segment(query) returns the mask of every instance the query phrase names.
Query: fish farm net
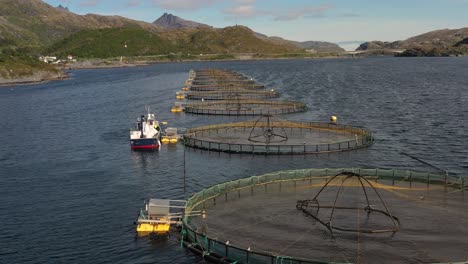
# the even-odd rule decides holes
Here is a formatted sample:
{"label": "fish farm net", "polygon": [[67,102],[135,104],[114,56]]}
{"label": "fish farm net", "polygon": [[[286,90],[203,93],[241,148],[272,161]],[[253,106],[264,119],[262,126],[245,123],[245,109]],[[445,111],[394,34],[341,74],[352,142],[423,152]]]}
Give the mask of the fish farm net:
{"label": "fish farm net", "polygon": [[214,69],[209,69],[205,70],[199,70],[193,73],[193,78],[189,78],[187,85],[189,90],[198,91],[227,90],[225,89],[239,88],[251,90],[263,89],[265,85],[258,84],[252,79],[242,75],[242,74],[230,71]]}
{"label": "fish farm net", "polygon": [[272,114],[272,115],[302,112],[306,111],[306,106],[304,103],[295,101],[257,100],[239,100],[223,100],[211,102],[191,103],[186,104],[185,109],[186,114],[187,113],[209,115],[222,115],[245,116],[261,115]]}
{"label": "fish farm net", "polygon": [[[468,260],[468,216],[465,178],[431,173],[389,169],[366,169],[349,168],[345,169],[310,169],[278,172],[219,184],[196,193],[188,200],[186,213],[201,210],[202,215],[183,218],[183,243],[209,260],[219,259],[231,263],[418,263],[449,263]],[[310,200],[304,213],[302,205],[305,200]]]}
{"label": "fish farm net", "polygon": [[265,88],[266,87],[262,84],[228,84],[225,83],[221,84],[213,84],[193,85],[193,84],[189,86],[189,90],[194,91],[209,91],[228,90],[236,89],[255,90],[261,90]]}
{"label": "fish farm net", "polygon": [[266,115],[256,120],[224,124],[204,126],[187,130],[183,141],[186,146],[207,150],[235,153],[264,154],[280,155],[283,154],[302,154],[323,153],[344,151],[367,147],[373,143],[373,137],[371,132],[365,129],[344,125],[328,123],[312,122],[286,121]]}
{"label": "fish farm net", "polygon": [[193,85],[208,85],[212,84],[223,85],[237,85],[235,84],[244,85],[251,85],[255,84],[255,81],[253,80],[241,78],[218,78],[216,79],[205,79],[207,80],[194,79],[192,82]]}
{"label": "fish farm net", "polygon": [[241,99],[239,100],[260,99],[268,99],[275,98],[279,97],[279,93],[273,90],[266,90],[258,91],[243,89],[236,89],[234,90],[226,90],[206,91],[202,91],[198,92],[194,91],[186,93],[186,98],[192,100],[234,100]]}

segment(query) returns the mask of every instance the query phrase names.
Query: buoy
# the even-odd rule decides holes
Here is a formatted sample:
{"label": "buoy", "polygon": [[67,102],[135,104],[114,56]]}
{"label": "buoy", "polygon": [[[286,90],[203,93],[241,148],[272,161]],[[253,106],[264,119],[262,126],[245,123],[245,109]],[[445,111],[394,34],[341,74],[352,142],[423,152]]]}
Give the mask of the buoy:
{"label": "buoy", "polygon": [[331,122],[336,123],[337,123],[337,116],[331,116],[330,118]]}
{"label": "buoy", "polygon": [[165,137],[164,136],[161,140],[162,143],[169,143],[170,142],[169,138]]}
{"label": "buoy", "polygon": [[177,143],[178,139],[177,141],[177,138],[171,138],[170,141],[170,143]]}

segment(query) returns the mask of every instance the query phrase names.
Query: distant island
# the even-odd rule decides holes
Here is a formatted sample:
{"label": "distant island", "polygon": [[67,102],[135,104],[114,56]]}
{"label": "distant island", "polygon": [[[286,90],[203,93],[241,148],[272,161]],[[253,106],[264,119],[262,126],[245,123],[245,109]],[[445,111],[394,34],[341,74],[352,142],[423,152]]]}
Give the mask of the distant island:
{"label": "distant island", "polygon": [[[40,0],[0,0],[0,83],[23,82],[31,82],[65,77],[58,68],[125,67],[166,61],[253,59],[334,57],[350,55],[335,43],[315,41],[297,42],[274,36],[268,36],[239,25],[222,28],[215,28],[209,25],[188,20],[166,13],[151,23],[134,20],[118,16],[105,16],[93,14],[78,15],[61,5],[53,7]],[[354,54],[372,55],[425,56],[448,56],[468,54],[468,28],[456,30],[440,30],[424,34],[404,41],[388,42],[375,41],[363,43]],[[39,58],[56,58],[43,60],[50,63],[39,62]]]}
{"label": "distant island", "polygon": [[433,31],[413,37],[402,41],[386,42],[378,41],[366,42],[360,45],[357,49],[357,51],[367,51],[373,54],[389,54],[393,50],[401,50],[402,52],[397,54],[397,56],[404,57],[425,57],[453,56],[468,55],[468,28],[463,28],[454,30],[446,29]]}

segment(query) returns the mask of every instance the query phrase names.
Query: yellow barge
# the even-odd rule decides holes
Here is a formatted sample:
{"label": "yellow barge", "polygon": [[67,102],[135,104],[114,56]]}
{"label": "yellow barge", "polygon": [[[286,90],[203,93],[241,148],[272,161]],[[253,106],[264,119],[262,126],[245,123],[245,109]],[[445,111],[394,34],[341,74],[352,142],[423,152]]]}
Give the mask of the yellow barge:
{"label": "yellow barge", "polygon": [[137,227],[136,228],[137,234],[140,236],[152,234],[161,235],[168,235],[171,229],[171,225],[180,224],[186,207],[186,201],[184,200],[151,199],[145,204],[145,209],[140,210],[138,218],[136,222]]}

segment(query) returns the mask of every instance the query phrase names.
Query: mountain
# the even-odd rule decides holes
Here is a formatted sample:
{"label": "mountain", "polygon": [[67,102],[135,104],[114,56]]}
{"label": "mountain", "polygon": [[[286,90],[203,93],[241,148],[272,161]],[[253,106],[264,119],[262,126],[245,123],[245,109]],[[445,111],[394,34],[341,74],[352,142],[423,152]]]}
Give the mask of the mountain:
{"label": "mountain", "polygon": [[[314,50],[318,52],[343,52],[344,50],[336,44],[327,42],[311,41],[300,42],[283,39],[283,38],[274,36],[270,37],[261,33],[255,32],[254,33],[255,36],[263,40],[274,44],[286,46],[290,49],[299,49]],[[193,21],[185,20],[177,16],[171,14],[165,13],[155,21],[152,23],[158,26],[165,29],[193,29],[205,27],[211,27],[211,26]]]}
{"label": "mountain", "polygon": [[136,27],[155,32],[159,29],[156,25],[149,23],[133,20],[117,16],[103,16],[92,14],[82,15],[78,15],[59,7],[57,8],[49,5],[40,0],[0,0],[0,44],[5,43],[26,46],[42,46],[50,44],[72,34],[85,29],[111,28],[120,27]]}
{"label": "mountain", "polygon": [[163,15],[153,22],[153,24],[162,28],[167,29],[175,29],[188,28],[192,29],[204,27],[211,27],[207,25],[193,21],[185,20],[177,16],[171,15],[173,14],[164,13]]}
{"label": "mountain", "polygon": [[402,41],[388,42],[374,41],[361,44],[357,50],[364,51],[374,51],[378,50],[382,51],[394,49],[401,49],[406,50],[399,56],[444,56],[468,54],[468,48],[466,43],[468,38],[468,28],[462,28],[460,29],[447,29],[437,30],[412,37]]}

